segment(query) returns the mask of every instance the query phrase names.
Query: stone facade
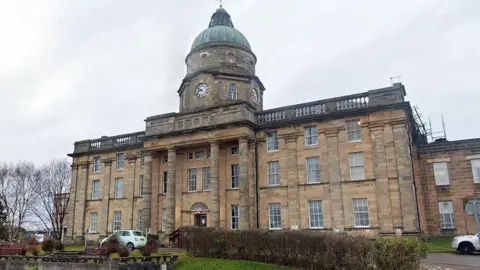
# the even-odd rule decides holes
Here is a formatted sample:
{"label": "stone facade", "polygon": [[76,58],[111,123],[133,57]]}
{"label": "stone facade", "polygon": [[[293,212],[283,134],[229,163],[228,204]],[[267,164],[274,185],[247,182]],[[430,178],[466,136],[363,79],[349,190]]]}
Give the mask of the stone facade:
{"label": "stone facade", "polygon": [[[480,179],[476,179],[473,172],[476,167],[476,161],[480,161],[480,139],[468,139],[470,140],[450,141],[444,140],[425,145],[419,146],[416,150],[418,157],[415,164],[415,176],[417,188],[418,205],[421,218],[420,222],[422,231],[426,236],[439,236],[463,234],[473,234],[478,232],[475,222],[474,217],[465,212],[465,205],[469,200],[480,199]],[[441,217],[440,210],[440,205],[445,202],[451,202],[454,224],[447,224],[441,220],[450,218],[448,217]],[[442,182],[436,181],[435,176],[434,164],[440,164],[442,163],[446,164],[448,177],[448,182]]]}
{"label": "stone facade", "polygon": [[[402,84],[341,97],[267,110],[263,110],[263,85],[254,73],[255,55],[248,49],[232,42],[206,44],[192,50],[187,58],[188,73],[179,88],[180,112],[147,117],[145,131],[135,133],[76,142],[74,152],[69,155],[73,158],[69,213],[67,240],[81,240],[89,228],[88,239],[95,240],[105,236],[117,229],[151,229],[152,233],[165,236],[182,226],[204,226],[239,229],[310,229],[340,232],[345,231],[370,235],[403,233],[417,235],[420,231],[415,195],[412,158],[409,150],[417,134],[410,105],[404,99],[406,92]],[[209,91],[198,96],[197,86],[201,83],[208,85]],[[231,100],[228,85],[236,83],[236,97]],[[213,15],[210,25],[215,25],[215,15],[227,13],[222,9]]]}

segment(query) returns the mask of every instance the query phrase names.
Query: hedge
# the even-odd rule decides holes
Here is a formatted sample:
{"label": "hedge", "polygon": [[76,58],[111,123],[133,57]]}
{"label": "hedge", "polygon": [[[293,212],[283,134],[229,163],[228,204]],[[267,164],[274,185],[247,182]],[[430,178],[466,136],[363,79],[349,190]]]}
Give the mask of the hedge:
{"label": "hedge", "polygon": [[283,265],[303,269],[379,269],[412,270],[420,268],[420,260],[425,254],[425,245],[414,240],[410,240],[390,238],[380,238],[374,241],[365,237],[339,233],[308,231],[274,231],[248,230],[236,231],[220,229],[193,227],[182,228],[181,246],[186,249],[191,256],[253,261]]}

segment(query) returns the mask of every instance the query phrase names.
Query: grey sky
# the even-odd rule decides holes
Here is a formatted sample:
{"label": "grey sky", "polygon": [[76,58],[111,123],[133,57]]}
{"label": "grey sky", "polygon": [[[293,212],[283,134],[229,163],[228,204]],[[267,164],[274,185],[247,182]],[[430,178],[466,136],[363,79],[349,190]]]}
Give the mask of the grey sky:
{"label": "grey sky", "polygon": [[[37,0],[2,1],[0,12],[0,161],[31,160],[39,164],[73,151],[73,141],[144,130],[144,120],[147,116],[174,111],[178,108],[177,90],[185,73],[184,60],[196,35],[207,27],[211,15],[217,7],[216,0]],[[266,87],[264,108],[269,108],[349,94],[390,85],[389,77],[399,75],[406,86],[408,100],[417,105],[425,116],[431,116],[435,126],[439,126],[442,112],[445,116],[448,139],[452,140],[479,136],[480,67],[480,1],[402,0],[327,1],[313,0],[225,0],[225,7],[232,17],[234,25],[247,37],[258,60],[256,72]]]}

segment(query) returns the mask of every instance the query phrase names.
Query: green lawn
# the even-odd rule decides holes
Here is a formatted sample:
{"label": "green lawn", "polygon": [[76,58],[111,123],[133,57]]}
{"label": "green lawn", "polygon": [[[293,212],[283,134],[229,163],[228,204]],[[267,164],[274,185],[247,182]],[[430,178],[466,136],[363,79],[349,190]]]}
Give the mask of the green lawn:
{"label": "green lawn", "polygon": [[238,270],[242,269],[249,270],[267,270],[290,269],[288,268],[276,265],[245,261],[231,260],[218,259],[206,258],[197,258],[185,256],[186,257],[181,257],[175,267],[176,270],[186,270],[207,269]]}
{"label": "green lawn", "polygon": [[428,247],[428,252],[431,253],[437,253],[452,252],[456,251],[451,247],[452,240],[450,239],[437,239],[433,240],[434,239],[426,241],[426,243]]}

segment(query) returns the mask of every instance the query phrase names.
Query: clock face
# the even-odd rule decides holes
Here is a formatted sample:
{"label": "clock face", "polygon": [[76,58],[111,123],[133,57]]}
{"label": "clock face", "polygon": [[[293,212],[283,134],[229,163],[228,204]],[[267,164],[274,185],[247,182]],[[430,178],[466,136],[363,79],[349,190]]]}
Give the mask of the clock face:
{"label": "clock face", "polygon": [[252,89],[251,95],[252,99],[252,100],[254,103],[258,103],[259,99],[258,100],[258,95],[256,89]]}
{"label": "clock face", "polygon": [[208,85],[204,83],[201,83],[197,85],[196,91],[196,95],[199,97],[205,97],[208,93]]}

